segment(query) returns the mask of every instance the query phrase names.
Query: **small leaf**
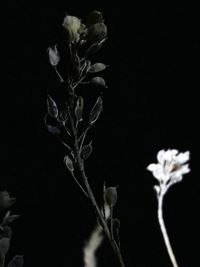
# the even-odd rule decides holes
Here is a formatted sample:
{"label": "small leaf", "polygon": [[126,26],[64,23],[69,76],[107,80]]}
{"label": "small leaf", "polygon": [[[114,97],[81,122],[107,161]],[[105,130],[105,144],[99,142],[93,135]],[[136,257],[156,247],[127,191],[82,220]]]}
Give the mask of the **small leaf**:
{"label": "small leaf", "polygon": [[7,267],[23,267],[24,263],[23,255],[16,255],[9,263]]}
{"label": "small leaf", "polygon": [[106,68],[106,65],[102,63],[96,63],[92,65],[89,70],[90,73],[96,73],[102,71]]}
{"label": "small leaf", "polygon": [[91,143],[82,147],[81,154],[80,154],[82,159],[85,160],[91,155],[92,151],[92,143],[91,145],[92,141]]}
{"label": "small leaf", "polygon": [[73,161],[68,157],[70,156],[65,156],[64,158],[64,162],[69,171],[72,172],[74,171]]}
{"label": "small leaf", "polygon": [[49,61],[52,66],[57,66],[57,64],[58,64],[60,60],[60,56],[59,53],[57,49],[57,45],[56,44],[53,48],[51,47],[50,46],[47,50],[49,58]]}
{"label": "small leaf", "polygon": [[89,123],[92,124],[97,120],[100,114],[103,109],[102,104],[103,104],[101,95],[99,98],[98,96],[98,98],[89,115]]}
{"label": "small leaf", "polygon": [[58,110],[57,105],[53,99],[48,95],[47,98],[47,107],[48,113],[51,117],[56,118],[57,118],[58,114]]}
{"label": "small leaf", "polygon": [[60,134],[60,129],[58,127],[50,125],[46,124],[48,125],[46,125],[48,130],[51,134],[56,134],[54,135],[59,134]]}
{"label": "small leaf", "polygon": [[105,80],[101,77],[97,77],[99,76],[92,78],[90,82],[91,82],[91,84],[96,86],[99,87],[107,87],[106,84]]}
{"label": "small leaf", "polygon": [[84,101],[82,97],[79,96],[76,104],[75,113],[76,118],[78,122],[79,122],[83,120],[82,117],[83,109],[84,105]]}

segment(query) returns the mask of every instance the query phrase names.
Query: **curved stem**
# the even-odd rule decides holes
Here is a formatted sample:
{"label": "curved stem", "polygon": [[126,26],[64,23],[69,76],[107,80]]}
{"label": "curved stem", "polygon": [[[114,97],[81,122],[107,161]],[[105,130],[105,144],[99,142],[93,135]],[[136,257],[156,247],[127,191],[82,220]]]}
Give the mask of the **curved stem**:
{"label": "curved stem", "polygon": [[178,265],[174,254],[170,242],[166,227],[164,222],[163,215],[163,201],[164,195],[162,194],[158,196],[158,219],[160,226],[161,231],[163,236],[164,242],[173,267],[178,267]]}
{"label": "curved stem", "polygon": [[111,206],[110,209],[110,218],[111,222],[110,224],[111,226],[110,225],[111,229],[111,238],[114,239],[113,230],[113,206]]}
{"label": "curved stem", "polygon": [[72,174],[71,172],[72,176],[79,187],[85,195],[89,198],[88,194],[86,192],[79,182],[78,181],[75,176],[73,172]]}
{"label": "curved stem", "polygon": [[60,82],[64,82],[64,80],[58,71],[56,66],[54,66],[54,69],[60,80]]}
{"label": "curved stem", "polygon": [[105,220],[102,213],[99,208],[93,193],[88,181],[88,179],[85,173],[84,166],[84,164],[80,156],[80,152],[77,137],[76,130],[74,126],[74,121],[69,108],[69,116],[73,133],[74,135],[74,152],[77,159],[77,164],[82,178],[85,185],[86,190],[89,198],[93,206],[97,217],[108,239],[119,262],[121,267],[125,267],[125,266],[121,253],[120,249],[116,243],[115,240],[112,239],[109,229]]}

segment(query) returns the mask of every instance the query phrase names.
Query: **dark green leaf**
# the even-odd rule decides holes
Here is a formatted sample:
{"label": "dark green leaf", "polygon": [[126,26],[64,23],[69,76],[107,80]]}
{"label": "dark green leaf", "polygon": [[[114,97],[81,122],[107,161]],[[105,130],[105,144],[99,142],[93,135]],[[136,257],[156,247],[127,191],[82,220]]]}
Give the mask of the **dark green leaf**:
{"label": "dark green leaf", "polygon": [[98,98],[89,115],[89,123],[92,124],[97,120],[100,114],[103,109],[103,103],[101,95],[99,98],[98,96]]}
{"label": "dark green leaf", "polygon": [[53,99],[48,95],[47,98],[47,107],[48,113],[51,117],[56,118],[57,118],[58,114],[58,110],[57,105]]}

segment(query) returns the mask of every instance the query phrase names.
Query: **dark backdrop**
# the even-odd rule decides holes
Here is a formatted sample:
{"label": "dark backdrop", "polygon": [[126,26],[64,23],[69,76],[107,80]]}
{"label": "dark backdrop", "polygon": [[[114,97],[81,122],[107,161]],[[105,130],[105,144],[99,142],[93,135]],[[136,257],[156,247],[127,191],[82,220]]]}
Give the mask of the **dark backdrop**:
{"label": "dark backdrop", "polygon": [[[60,39],[62,21],[66,11],[70,14],[83,18],[91,11],[95,9],[102,11],[109,30],[109,37],[101,52],[95,57],[110,66],[104,73],[108,86],[103,92],[104,110],[88,137],[93,140],[94,151],[87,163],[86,168],[93,188],[99,198],[104,180],[109,185],[119,185],[118,191],[119,197],[115,212],[121,223],[121,241],[123,253],[127,266],[150,267],[167,267],[171,266],[163,243],[156,216],[156,198],[152,188],[155,183],[154,178],[145,170],[148,164],[155,161],[157,151],[161,149],[176,148],[182,151],[191,150],[191,173],[185,176],[183,182],[173,187],[166,196],[165,213],[166,222],[177,259],[181,267],[199,267],[198,240],[199,186],[198,164],[199,136],[198,130],[199,122],[199,51],[200,47],[197,6],[179,1],[173,3],[157,4],[152,1],[137,1],[133,3],[114,1],[67,1],[51,3],[45,6],[34,4],[28,2],[20,3],[12,1],[0,12],[4,15],[1,58],[3,58],[1,88],[1,131],[4,135],[1,139],[1,189],[6,189],[18,199],[12,211],[21,214],[21,218],[13,224],[13,238],[8,258],[16,254],[25,254],[25,267],[34,266],[40,267],[53,266],[82,266],[82,247],[94,225],[95,221],[90,204],[75,184],[63,164],[64,149],[46,130],[43,119],[46,111],[46,94],[48,89],[57,85],[57,79],[46,58],[46,49]],[[99,252],[100,256],[99,266],[117,266],[109,246],[105,243]],[[83,87],[84,94],[87,99],[97,95],[96,91]]]}

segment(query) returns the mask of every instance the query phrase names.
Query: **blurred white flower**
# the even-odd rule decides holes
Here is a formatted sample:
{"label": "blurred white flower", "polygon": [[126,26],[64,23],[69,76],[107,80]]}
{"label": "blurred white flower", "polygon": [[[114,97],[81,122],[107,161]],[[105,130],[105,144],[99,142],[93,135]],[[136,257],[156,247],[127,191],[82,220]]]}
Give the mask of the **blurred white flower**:
{"label": "blurred white flower", "polygon": [[63,26],[66,30],[68,34],[69,42],[78,42],[80,37],[80,33],[83,31],[84,27],[84,25],[82,24],[80,19],[74,16],[66,15],[63,21]]}
{"label": "blurred white flower", "polygon": [[147,170],[151,171],[154,177],[162,184],[168,184],[169,182],[172,184],[181,181],[184,174],[189,173],[190,171],[188,164],[184,164],[189,160],[190,156],[189,150],[183,153],[179,153],[179,151],[175,149],[169,149],[167,150],[160,150],[157,155],[157,157],[158,163],[153,163],[149,165],[148,164]]}

